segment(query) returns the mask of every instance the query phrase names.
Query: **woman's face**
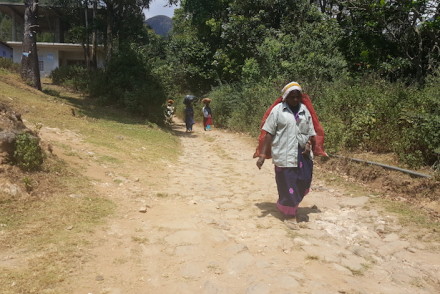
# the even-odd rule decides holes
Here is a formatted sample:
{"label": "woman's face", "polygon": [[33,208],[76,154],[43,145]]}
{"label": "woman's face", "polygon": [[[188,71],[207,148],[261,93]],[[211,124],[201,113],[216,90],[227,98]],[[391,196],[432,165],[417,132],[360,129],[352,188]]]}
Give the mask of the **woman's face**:
{"label": "woman's face", "polygon": [[294,90],[290,92],[286,98],[286,101],[289,106],[293,107],[298,105],[301,101],[301,96],[302,98],[301,92],[297,90]]}

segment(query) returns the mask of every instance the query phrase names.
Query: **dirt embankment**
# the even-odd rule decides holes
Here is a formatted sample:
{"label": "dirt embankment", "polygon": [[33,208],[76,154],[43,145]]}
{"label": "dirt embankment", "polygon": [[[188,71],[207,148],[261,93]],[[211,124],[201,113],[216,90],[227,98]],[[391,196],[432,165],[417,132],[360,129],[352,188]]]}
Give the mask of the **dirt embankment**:
{"label": "dirt embankment", "polygon": [[433,220],[440,221],[440,181],[434,177],[430,178],[417,178],[395,171],[387,170],[381,167],[358,163],[353,162],[347,159],[331,158],[327,160],[320,160],[321,167],[330,172],[335,172],[346,175],[355,180],[366,185],[377,193],[392,200],[408,202],[417,207],[422,208],[433,217]]}

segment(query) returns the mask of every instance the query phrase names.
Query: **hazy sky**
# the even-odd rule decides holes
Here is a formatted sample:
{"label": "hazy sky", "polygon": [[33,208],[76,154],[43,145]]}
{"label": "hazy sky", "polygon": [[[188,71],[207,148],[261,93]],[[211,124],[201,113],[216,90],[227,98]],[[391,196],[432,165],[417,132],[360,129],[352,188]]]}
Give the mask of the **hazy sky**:
{"label": "hazy sky", "polygon": [[157,15],[165,15],[171,17],[173,16],[174,10],[174,9],[178,7],[174,6],[171,7],[165,6],[167,2],[166,0],[152,0],[149,10],[144,10],[144,13],[147,19]]}

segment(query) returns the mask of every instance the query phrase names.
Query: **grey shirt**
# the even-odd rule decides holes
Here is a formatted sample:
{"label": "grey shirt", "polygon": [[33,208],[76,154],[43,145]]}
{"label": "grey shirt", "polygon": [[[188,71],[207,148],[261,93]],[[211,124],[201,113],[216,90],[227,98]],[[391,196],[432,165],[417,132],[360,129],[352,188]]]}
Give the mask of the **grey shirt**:
{"label": "grey shirt", "polygon": [[306,143],[310,137],[316,135],[310,113],[306,107],[301,103],[297,116],[297,120],[288,106],[286,102],[282,102],[274,107],[268,117],[262,129],[274,136],[272,144],[272,160],[275,165],[279,167],[298,167],[298,145],[304,148]]}

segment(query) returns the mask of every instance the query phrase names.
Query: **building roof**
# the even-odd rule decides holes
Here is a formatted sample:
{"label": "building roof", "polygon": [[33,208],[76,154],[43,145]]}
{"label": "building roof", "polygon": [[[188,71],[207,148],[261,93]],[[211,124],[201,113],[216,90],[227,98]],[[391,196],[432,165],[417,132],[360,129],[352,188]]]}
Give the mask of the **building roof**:
{"label": "building roof", "polygon": [[7,43],[0,40],[0,44],[11,49],[13,48],[8,44]]}
{"label": "building roof", "polygon": [[[41,42],[37,42],[37,50],[38,48],[45,49],[61,49],[65,51],[72,51],[83,50],[82,44],[68,43],[53,43]],[[7,42],[7,45],[9,45],[9,47],[16,48],[21,48],[22,44],[22,42],[14,42],[10,41],[12,42]],[[102,45],[98,45],[98,50],[103,50],[104,46]]]}

